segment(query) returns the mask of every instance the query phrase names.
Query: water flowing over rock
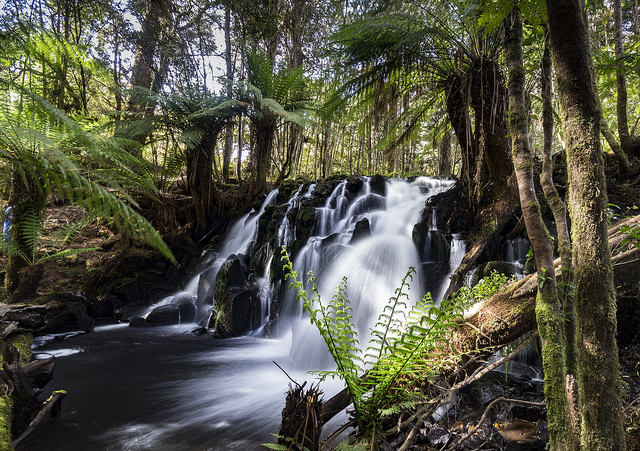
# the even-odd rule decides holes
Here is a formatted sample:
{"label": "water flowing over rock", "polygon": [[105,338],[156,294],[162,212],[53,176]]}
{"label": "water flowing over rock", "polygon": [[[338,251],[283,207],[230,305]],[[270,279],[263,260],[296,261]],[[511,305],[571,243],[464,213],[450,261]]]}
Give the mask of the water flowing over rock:
{"label": "water flowing over rock", "polygon": [[284,281],[280,249],[286,247],[301,278],[311,271],[316,275],[321,298],[327,302],[344,276],[348,280],[347,292],[354,311],[354,320],[362,341],[366,343],[371,327],[411,266],[418,271],[411,281],[410,302],[415,303],[429,288],[436,297],[445,290],[450,272],[452,252],[459,248],[455,243],[464,241],[450,234],[446,225],[439,226],[434,213],[426,224],[421,219],[426,202],[432,197],[451,188],[454,181],[419,177],[407,181],[375,177],[349,177],[343,180],[325,180],[274,190],[231,226],[218,249],[207,254],[199,271],[181,292],[164,300],[164,304],[175,304],[178,296],[182,306],[191,299],[197,309],[196,320],[202,325],[214,328],[216,336],[227,337],[260,331],[265,334],[294,332],[291,357],[302,366],[313,365],[322,367],[330,362],[318,335],[303,316],[301,306],[293,292],[286,289],[289,282]]}

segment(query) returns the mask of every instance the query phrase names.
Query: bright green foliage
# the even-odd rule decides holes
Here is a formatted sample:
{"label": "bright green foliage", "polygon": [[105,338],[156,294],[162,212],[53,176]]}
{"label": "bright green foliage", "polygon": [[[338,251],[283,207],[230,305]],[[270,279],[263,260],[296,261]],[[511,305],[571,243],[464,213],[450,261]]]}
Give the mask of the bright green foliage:
{"label": "bright green foliage", "polygon": [[[9,167],[14,179],[23,181],[24,189],[28,190],[28,198],[42,199],[53,192],[63,199],[83,207],[94,217],[108,218],[129,235],[141,238],[173,261],[171,252],[151,224],[132,208],[136,203],[129,193],[134,192],[153,197],[156,190],[148,170],[148,164],[123,150],[120,140],[106,137],[93,131],[90,121],[75,120],[37,94],[16,84],[8,83],[1,86],[3,98],[0,104],[0,163]],[[7,245],[2,249],[19,257],[32,264],[42,233],[42,205],[26,205],[18,218],[14,216],[15,233],[20,233],[20,247]]]}
{"label": "bright green foliage", "polygon": [[291,287],[297,288],[297,299],[301,301],[312,323],[318,328],[337,366],[335,371],[318,372],[321,378],[337,376],[345,381],[353,402],[356,419],[362,433],[371,434],[374,438],[379,432],[379,424],[382,417],[413,406],[420,396],[409,388],[414,380],[422,381],[446,363],[438,358],[443,349],[450,349],[448,338],[461,318],[463,306],[459,299],[445,301],[436,306],[428,293],[412,308],[407,307],[409,283],[416,269],[411,267],[379,317],[363,359],[358,345],[357,334],[352,319],[352,310],[346,294],[346,278],[342,281],[328,305],[322,303],[312,273],[310,277],[315,297],[310,300],[286,252],[283,247],[286,277],[292,279]]}
{"label": "bright green foliage", "polygon": [[463,287],[453,294],[453,299],[461,304],[463,308],[467,308],[480,301],[489,298],[498,291],[505,285],[515,280],[513,276],[509,277],[499,272],[494,270],[486,277],[482,279],[473,287]]}
{"label": "bright green foliage", "polygon": [[278,439],[282,439],[290,444],[272,443],[261,443],[265,448],[278,451],[287,451],[294,450],[305,451],[309,451],[307,447],[303,447],[301,448],[299,444],[292,439],[287,437],[283,437],[276,434],[272,434]]}

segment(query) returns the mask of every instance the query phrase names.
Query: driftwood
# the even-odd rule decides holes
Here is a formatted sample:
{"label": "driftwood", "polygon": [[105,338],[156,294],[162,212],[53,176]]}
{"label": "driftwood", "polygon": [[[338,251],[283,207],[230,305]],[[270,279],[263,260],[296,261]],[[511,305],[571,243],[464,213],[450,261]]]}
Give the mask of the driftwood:
{"label": "driftwood", "polygon": [[56,392],[43,405],[38,399],[43,387],[52,379],[55,360],[53,357],[47,359],[34,361],[24,366],[21,365],[19,351],[12,345],[1,339],[0,343],[2,354],[3,364],[0,373],[0,384],[4,385],[7,395],[11,397],[13,408],[13,420],[10,426],[12,434],[23,434],[13,443],[13,447],[34,430],[48,413],[54,415],[58,413],[60,408],[60,401],[66,393],[62,392]]}
{"label": "driftwood", "polygon": [[320,398],[321,392],[317,386],[313,385],[305,392],[303,384],[290,389],[287,393],[285,405],[282,412],[282,419],[281,428],[279,434],[278,444],[284,445],[293,450],[297,450],[307,449],[311,451],[315,451],[319,449],[319,440],[323,425],[320,419],[320,413],[322,402]]}
{"label": "driftwood", "polygon": [[486,408],[482,416],[475,426],[470,430],[455,443],[451,446],[446,449],[454,450],[460,448],[463,443],[475,433],[478,429],[484,423],[489,412],[497,405],[501,403],[508,403],[522,405],[527,406],[542,407],[546,406],[544,402],[535,402],[501,397],[492,401]]}
{"label": "driftwood", "polygon": [[54,374],[55,358],[53,356],[46,359],[35,360],[31,362],[23,367],[25,374],[31,383],[36,387],[42,389],[46,384],[52,380]]}
{"label": "driftwood", "polygon": [[72,293],[68,293],[61,296],[64,302],[53,301],[43,305],[0,305],[0,319],[9,324],[16,323],[16,326],[11,326],[25,329],[36,332],[44,332],[59,327],[74,328],[89,331],[93,330],[93,320],[88,314],[86,305],[83,302],[84,297]]}
{"label": "driftwood", "polygon": [[53,393],[51,397],[45,401],[35,418],[30,423],[24,432],[16,439],[12,443],[13,448],[22,441],[36,429],[46,417],[56,417],[60,412],[62,399],[66,396],[66,392],[62,390]]}
{"label": "driftwood", "polygon": [[0,373],[0,377],[4,383],[8,386],[14,402],[13,415],[13,430],[19,430],[29,423],[33,412],[38,410],[40,403],[37,398],[40,392],[40,390],[32,384],[20,363],[18,350],[10,344],[2,341],[3,369]]}

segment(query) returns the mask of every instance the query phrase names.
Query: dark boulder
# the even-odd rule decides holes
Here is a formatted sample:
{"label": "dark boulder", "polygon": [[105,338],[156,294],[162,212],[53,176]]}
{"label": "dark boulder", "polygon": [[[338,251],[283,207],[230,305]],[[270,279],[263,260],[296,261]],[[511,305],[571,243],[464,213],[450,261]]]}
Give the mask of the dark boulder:
{"label": "dark boulder", "polygon": [[193,297],[188,293],[183,292],[177,295],[172,299],[171,304],[175,305],[178,309],[180,313],[180,323],[188,323],[195,322],[196,319],[197,309],[193,301]]}
{"label": "dark boulder", "polygon": [[345,194],[349,193],[353,195],[358,194],[361,190],[364,184],[363,179],[357,176],[351,176],[347,178],[346,190]]}
{"label": "dark boulder", "polygon": [[146,320],[148,324],[153,326],[172,325],[180,323],[180,309],[176,305],[170,304],[165,304],[167,305],[162,305],[155,308],[147,315]]}
{"label": "dark boulder", "polygon": [[381,196],[386,196],[386,184],[387,178],[379,174],[375,174],[377,175],[372,176],[370,180],[370,187],[372,192]]}
{"label": "dark boulder", "polygon": [[369,219],[365,217],[357,222],[354,229],[353,234],[349,243],[352,244],[363,238],[371,236],[371,231]]}
{"label": "dark boulder", "polygon": [[129,327],[140,328],[146,327],[150,327],[152,325],[147,322],[145,318],[140,316],[136,316],[129,319]]}

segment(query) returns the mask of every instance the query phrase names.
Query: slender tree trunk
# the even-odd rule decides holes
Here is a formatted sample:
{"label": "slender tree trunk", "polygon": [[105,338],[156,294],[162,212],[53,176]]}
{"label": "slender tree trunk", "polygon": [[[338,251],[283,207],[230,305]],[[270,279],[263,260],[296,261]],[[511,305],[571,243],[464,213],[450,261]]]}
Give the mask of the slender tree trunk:
{"label": "slender tree trunk", "polygon": [[[225,57],[227,85],[227,96],[232,97],[232,86],[234,74],[231,47],[231,8],[226,5],[225,14],[225,24],[224,28],[225,32]],[[231,157],[233,144],[233,124],[229,123],[226,127],[225,132],[225,138],[222,168],[222,176],[225,183],[229,183],[229,169],[231,161]]]}
{"label": "slender tree trunk", "polygon": [[242,181],[242,159],[244,140],[244,123],[242,115],[240,115],[238,121],[238,141],[237,156],[236,171],[238,182]]}
{"label": "slender tree trunk", "polygon": [[450,130],[447,125],[443,134],[443,136],[438,146],[438,176],[443,177],[451,177],[452,175],[451,141],[451,137]]}
{"label": "slender tree trunk", "polygon": [[613,0],[614,12],[614,49],[616,60],[616,77],[617,99],[617,113],[618,133],[621,145],[625,152],[629,153],[632,146],[632,138],[630,135],[628,123],[628,112],[627,108],[628,94],[624,64],[623,60],[625,55],[623,42],[622,29],[622,13],[621,0]]}
{"label": "slender tree trunk", "polygon": [[[600,112],[601,116],[601,132],[615,155],[617,160],[619,173],[624,176],[630,173],[631,169],[627,155],[618,141],[612,132],[603,114],[601,101],[598,90],[596,85],[594,64],[591,52],[589,54],[589,66],[592,79],[593,89]],[[581,6],[583,10],[583,20],[585,24],[588,24],[588,16],[585,7],[585,0],[580,0]],[[585,28],[586,38],[587,42],[590,42],[590,33],[588,25]]]}
{"label": "slender tree trunk", "polygon": [[544,387],[551,448],[558,451],[563,450],[571,451],[575,449],[572,439],[571,427],[566,390],[565,349],[565,337],[563,309],[557,292],[551,238],[544,223],[535,190],[533,174],[533,164],[528,131],[527,111],[525,101],[525,73],[522,55],[522,23],[519,6],[517,2],[506,21],[505,42],[507,64],[509,69],[509,130],[511,134],[513,161],[517,179],[520,201],[528,236],[533,248],[539,284],[536,302],[536,319],[542,344],[542,355],[545,378]]}
{"label": "slender tree trunk", "polygon": [[626,450],[624,430],[622,424],[621,385],[616,340],[616,309],[613,276],[607,233],[606,187],[600,141],[600,113],[593,90],[589,65],[589,48],[579,0],[547,0],[552,51],[557,76],[559,97],[563,108],[563,122],[565,129],[573,244],[573,257],[576,293],[579,398],[581,419],[581,450]]}
{"label": "slender tree trunk", "polygon": [[565,322],[566,350],[567,373],[576,376],[577,372],[577,356],[575,332],[575,308],[573,296],[570,288],[572,284],[571,238],[569,232],[566,207],[555,187],[553,180],[553,160],[552,149],[554,125],[552,99],[552,74],[548,26],[545,35],[545,47],[541,65],[543,108],[543,162],[541,178],[541,184],[546,199],[552,211],[555,220],[558,239],[558,249],[562,262],[562,287],[559,291],[564,308]]}

